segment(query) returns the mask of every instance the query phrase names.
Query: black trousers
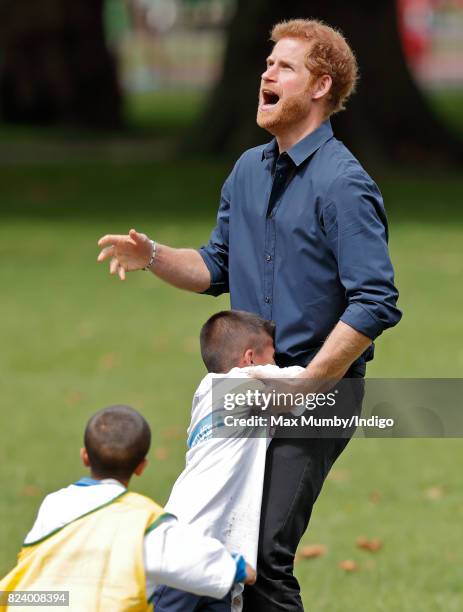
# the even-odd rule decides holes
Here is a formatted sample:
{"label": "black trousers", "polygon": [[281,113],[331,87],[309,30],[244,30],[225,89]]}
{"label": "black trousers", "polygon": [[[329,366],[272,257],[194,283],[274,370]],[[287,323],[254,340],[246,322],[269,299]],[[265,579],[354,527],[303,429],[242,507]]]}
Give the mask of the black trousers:
{"label": "black trousers", "polygon": [[[243,612],[303,612],[299,583],[293,574],[294,559],[297,547],[309,523],[313,507],[331,467],[347,445],[353,432],[346,438],[276,438],[272,440],[267,452],[261,516],[257,569],[258,577],[255,585],[245,588]],[[360,412],[363,395],[363,382],[359,381],[353,387],[349,405],[345,412]],[[356,366],[347,373],[346,377],[363,379],[365,368]]]}

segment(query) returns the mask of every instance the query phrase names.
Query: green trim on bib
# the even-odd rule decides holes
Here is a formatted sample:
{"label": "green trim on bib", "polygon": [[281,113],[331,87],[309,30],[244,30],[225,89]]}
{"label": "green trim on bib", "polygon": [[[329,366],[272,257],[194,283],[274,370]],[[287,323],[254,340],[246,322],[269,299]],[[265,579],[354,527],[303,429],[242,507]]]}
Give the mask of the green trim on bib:
{"label": "green trim on bib", "polygon": [[169,513],[164,513],[161,515],[146,529],[145,534],[146,535],[152,531],[162,523],[169,519],[174,518],[174,519],[178,518],[174,515]]}

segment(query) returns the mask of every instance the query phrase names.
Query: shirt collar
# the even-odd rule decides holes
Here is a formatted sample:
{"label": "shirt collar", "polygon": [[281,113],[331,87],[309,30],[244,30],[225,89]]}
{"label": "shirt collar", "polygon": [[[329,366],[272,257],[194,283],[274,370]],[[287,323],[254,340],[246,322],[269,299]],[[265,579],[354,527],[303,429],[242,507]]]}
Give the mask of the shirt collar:
{"label": "shirt collar", "polygon": [[262,152],[262,160],[267,159],[274,157],[278,155],[278,147],[277,142],[275,138],[273,138],[264,148]]}
{"label": "shirt collar", "polygon": [[88,477],[83,477],[76,482],[75,481],[75,486],[79,486],[84,487],[89,486],[109,484],[113,485],[115,484],[125,488],[119,481],[111,478],[99,480]]}
{"label": "shirt collar", "polygon": [[[296,166],[300,165],[334,135],[333,134],[330,120],[328,119],[315,130],[291,147],[287,152],[288,155]],[[277,156],[278,154],[278,146],[275,138],[264,147],[262,154],[262,160]]]}

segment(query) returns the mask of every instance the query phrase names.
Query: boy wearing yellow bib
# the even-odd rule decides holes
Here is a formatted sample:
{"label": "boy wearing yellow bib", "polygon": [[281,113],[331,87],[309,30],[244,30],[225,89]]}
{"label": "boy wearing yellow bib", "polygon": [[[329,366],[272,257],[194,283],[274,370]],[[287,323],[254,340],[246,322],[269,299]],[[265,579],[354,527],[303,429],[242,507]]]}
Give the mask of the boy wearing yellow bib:
{"label": "boy wearing yellow bib", "polygon": [[[149,425],[139,413],[127,406],[113,406],[97,412],[88,422],[85,432],[85,446],[81,451],[82,462],[91,469],[91,476],[47,496],[40,507],[36,521],[26,538],[16,566],[0,583],[0,591],[69,591],[69,612],[145,612],[153,609],[150,599],[157,584],[163,584],[202,595],[219,599],[226,596],[235,582],[245,580],[250,583],[255,580],[255,574],[242,557],[232,557],[218,540],[203,536],[190,526],[182,524],[147,497],[127,491],[127,487],[132,474],[140,475],[146,467],[151,435]],[[0,612],[10,609],[5,601],[0,601]],[[11,610],[20,611],[22,607],[15,604]]]}

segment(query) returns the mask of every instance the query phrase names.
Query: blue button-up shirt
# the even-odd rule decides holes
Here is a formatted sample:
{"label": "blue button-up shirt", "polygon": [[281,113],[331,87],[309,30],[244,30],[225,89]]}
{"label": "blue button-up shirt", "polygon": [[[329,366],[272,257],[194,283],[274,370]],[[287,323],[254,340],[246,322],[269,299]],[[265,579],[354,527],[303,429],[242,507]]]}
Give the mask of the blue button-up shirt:
{"label": "blue button-up shirt", "polygon": [[[248,311],[275,321],[277,362],[282,365],[297,364],[305,366],[317,351],[336,324],[340,320],[373,340],[385,329],[400,321],[401,313],[396,306],[398,296],[387,246],[387,221],[382,198],[377,186],[345,146],[334,138],[330,122],[326,121],[317,129],[281,155],[276,140],[245,152],[238,161],[223,186],[216,226],[207,245],[199,250],[211,274],[211,286],[206,293],[217,295],[230,291],[231,308]],[[364,360],[372,359],[372,346],[363,356]]]}

